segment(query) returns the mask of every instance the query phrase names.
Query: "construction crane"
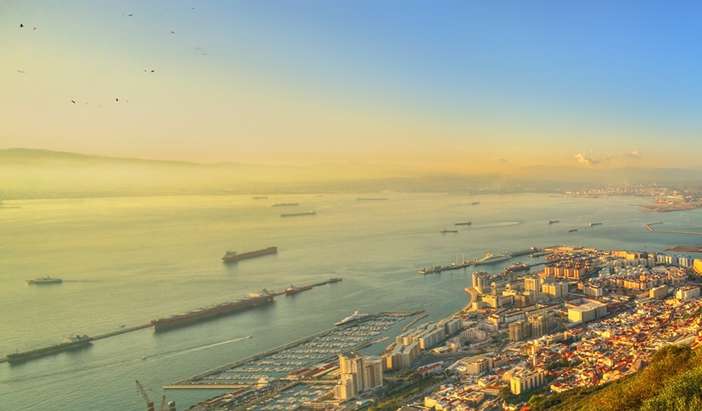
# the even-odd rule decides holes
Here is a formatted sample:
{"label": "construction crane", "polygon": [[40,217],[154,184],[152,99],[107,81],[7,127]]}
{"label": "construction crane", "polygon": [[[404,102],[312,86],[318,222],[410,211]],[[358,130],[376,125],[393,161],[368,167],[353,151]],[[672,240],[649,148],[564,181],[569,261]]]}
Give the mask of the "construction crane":
{"label": "construction crane", "polygon": [[142,385],[137,379],[136,382],[138,392],[142,397],[146,403],[147,407],[147,411],[155,411],[155,407],[154,403],[149,397],[145,389]]}

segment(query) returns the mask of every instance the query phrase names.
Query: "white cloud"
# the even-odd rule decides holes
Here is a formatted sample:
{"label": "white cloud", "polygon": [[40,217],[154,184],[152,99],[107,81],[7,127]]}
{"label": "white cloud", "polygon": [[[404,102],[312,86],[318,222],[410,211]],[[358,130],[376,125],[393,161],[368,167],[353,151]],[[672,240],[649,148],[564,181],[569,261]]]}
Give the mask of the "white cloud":
{"label": "white cloud", "polygon": [[582,153],[577,153],[574,157],[578,163],[583,165],[590,166],[594,165],[599,163],[599,161],[594,159],[593,158]]}

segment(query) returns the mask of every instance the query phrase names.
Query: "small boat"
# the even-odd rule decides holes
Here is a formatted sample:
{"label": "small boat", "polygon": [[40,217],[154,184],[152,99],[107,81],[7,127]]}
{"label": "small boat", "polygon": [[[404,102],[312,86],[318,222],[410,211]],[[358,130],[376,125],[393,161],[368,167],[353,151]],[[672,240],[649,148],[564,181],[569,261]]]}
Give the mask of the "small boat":
{"label": "small boat", "polygon": [[577,228],[574,228],[567,231],[570,233],[577,232],[578,230]]}
{"label": "small boat", "polygon": [[589,225],[589,227],[593,227],[596,226],[601,225],[604,223],[598,222],[590,222]]}
{"label": "small boat", "polygon": [[560,221],[558,220],[549,220],[548,223],[550,225],[560,223]]}
{"label": "small boat", "polygon": [[473,206],[475,206],[480,204],[480,203],[479,201],[475,201],[470,204]]}
{"label": "small boat", "polygon": [[354,311],[351,315],[335,323],[336,326],[340,326],[344,325],[349,324],[367,319],[370,317],[370,314],[363,314],[358,311]]}
{"label": "small boat", "polygon": [[458,233],[458,230],[454,230],[444,229],[445,230],[441,230],[441,234],[447,234],[452,233],[450,234],[457,233]]}
{"label": "small boat", "polygon": [[464,222],[458,222],[453,225],[457,226],[471,226],[472,224],[472,222],[471,221],[468,221]]}

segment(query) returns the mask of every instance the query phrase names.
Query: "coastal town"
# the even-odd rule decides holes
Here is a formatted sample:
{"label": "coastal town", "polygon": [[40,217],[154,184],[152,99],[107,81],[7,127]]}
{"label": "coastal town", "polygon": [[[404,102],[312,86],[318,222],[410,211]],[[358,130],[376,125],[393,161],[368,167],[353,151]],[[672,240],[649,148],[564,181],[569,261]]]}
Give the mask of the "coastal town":
{"label": "coastal town", "polygon": [[652,203],[639,204],[640,208],[645,211],[662,212],[688,211],[702,207],[702,195],[699,190],[686,187],[673,187],[665,185],[651,184],[628,184],[624,185],[609,185],[601,187],[596,187],[572,191],[566,191],[564,194],[574,197],[587,198],[596,198],[612,196],[628,196],[652,199]]}
{"label": "coastal town", "polygon": [[[659,348],[672,344],[701,345],[702,341],[700,283],[702,272],[702,258],[666,253],[555,246],[534,251],[532,256],[543,260],[543,265],[514,264],[499,272],[474,272],[465,288],[467,303],[463,309],[437,321],[424,321],[427,314],[415,313],[388,317],[366,316],[339,327],[333,334],[357,336],[347,351],[313,348],[308,341],[304,352],[318,353],[312,363],[297,362],[298,367],[285,368],[284,372],[257,379],[255,371],[232,392],[195,405],[191,410],[278,409],[360,410],[365,409],[438,410],[517,410],[524,406],[532,395],[564,392],[577,388],[595,386],[618,380],[643,368]],[[387,341],[386,347],[374,355],[365,352],[364,348]],[[373,332],[364,334],[364,321],[379,322],[383,327],[370,326]],[[269,363],[280,367],[280,360]],[[267,362],[256,358],[259,365]]]}

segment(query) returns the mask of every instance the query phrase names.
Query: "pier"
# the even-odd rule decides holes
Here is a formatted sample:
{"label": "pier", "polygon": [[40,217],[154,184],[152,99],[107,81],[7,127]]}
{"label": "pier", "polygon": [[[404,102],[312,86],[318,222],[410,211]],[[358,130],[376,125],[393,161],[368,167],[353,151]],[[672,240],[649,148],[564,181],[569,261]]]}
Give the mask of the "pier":
{"label": "pier", "polygon": [[[118,329],[104,333],[91,336],[89,336],[87,340],[91,343],[95,341],[101,340],[141,330],[153,327],[153,322],[128,327],[124,326]],[[313,288],[329,284],[333,284],[342,281],[342,278],[331,278],[323,281],[299,287],[296,288],[295,294],[310,290]],[[29,358],[25,361],[30,361],[36,359],[60,354],[72,348],[66,348],[48,352],[40,356]],[[271,297],[274,297],[286,294],[286,289],[269,293]],[[54,345],[46,347],[40,347],[28,351],[40,351],[54,347]],[[0,359],[0,364],[8,362],[7,356],[2,356]],[[230,313],[230,316],[239,312],[239,311]]]}
{"label": "pier", "polygon": [[[494,263],[481,263],[480,260],[467,260],[465,259],[461,262],[454,262],[447,265],[437,265],[420,269],[416,273],[426,275],[433,274],[440,274],[441,272],[448,271],[458,270],[474,266],[492,265],[512,260],[512,259],[527,255],[534,257],[538,257],[548,254],[537,248],[533,248],[530,252],[517,252],[505,254],[508,258],[503,261],[499,261]],[[540,262],[526,265],[530,268],[545,264]]]}
{"label": "pier", "polygon": [[702,232],[697,232],[677,230],[658,230],[654,228],[654,225],[662,225],[664,222],[656,222],[650,223],[644,225],[645,229],[650,232],[656,232],[666,234],[677,234],[695,236],[702,236]]}

